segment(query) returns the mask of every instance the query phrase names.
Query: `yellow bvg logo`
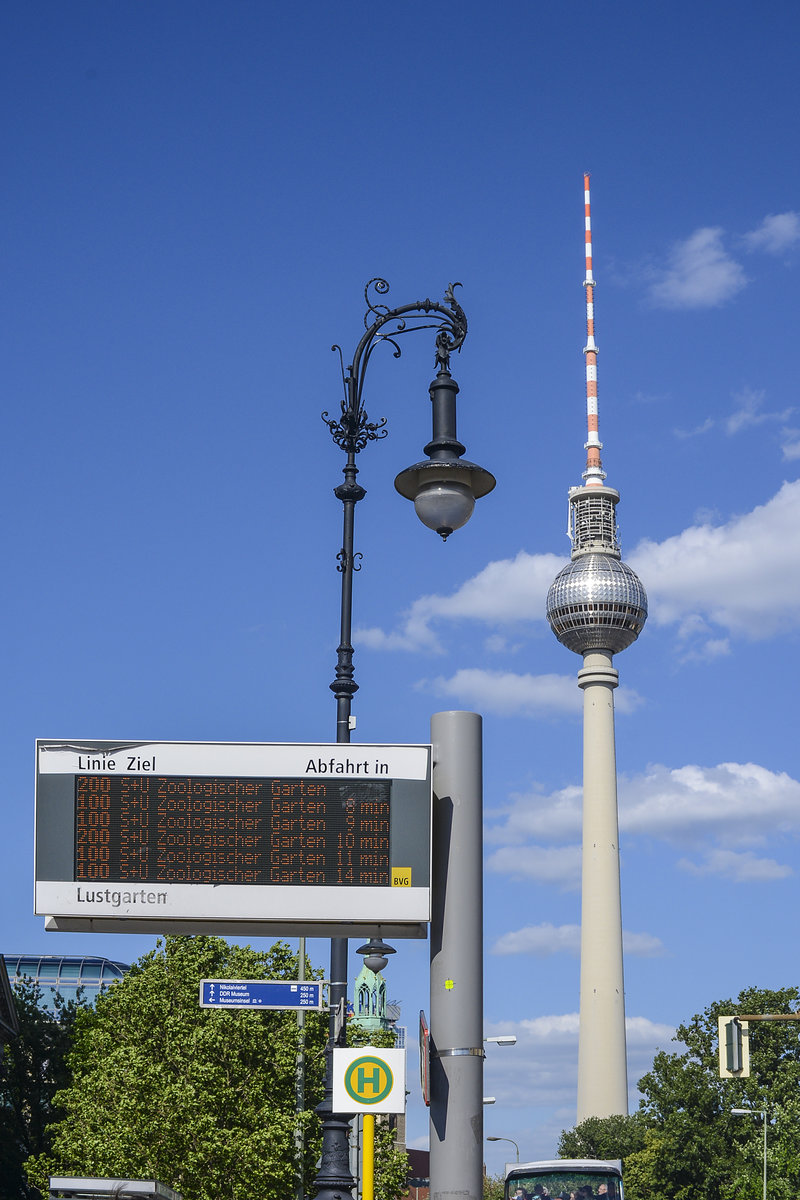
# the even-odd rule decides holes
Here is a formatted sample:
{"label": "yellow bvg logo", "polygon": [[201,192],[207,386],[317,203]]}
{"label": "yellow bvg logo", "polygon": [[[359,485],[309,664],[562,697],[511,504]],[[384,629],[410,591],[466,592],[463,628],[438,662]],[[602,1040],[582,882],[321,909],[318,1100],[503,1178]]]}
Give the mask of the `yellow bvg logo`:
{"label": "yellow bvg logo", "polygon": [[354,1060],[347,1069],[344,1076],[344,1082],[347,1093],[352,1099],[361,1104],[378,1104],[391,1092],[394,1081],[392,1071],[384,1060],[371,1056],[364,1056]]}

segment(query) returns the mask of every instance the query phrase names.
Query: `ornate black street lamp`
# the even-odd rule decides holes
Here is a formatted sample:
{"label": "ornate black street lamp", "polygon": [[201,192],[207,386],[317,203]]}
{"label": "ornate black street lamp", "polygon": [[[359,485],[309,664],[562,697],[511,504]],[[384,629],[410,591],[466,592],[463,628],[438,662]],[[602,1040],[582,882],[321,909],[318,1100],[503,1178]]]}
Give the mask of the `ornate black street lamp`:
{"label": "ornate black street lamp", "polygon": [[[340,356],[344,394],[339,416],[322,415],[336,444],[345,452],[344,481],[334,491],[343,506],[343,545],[336,558],[342,576],[340,637],[335,681],[330,685],[337,702],[337,743],[350,743],[352,697],[359,687],[354,678],[352,635],[352,582],[361,555],[354,552],[354,507],[367,494],[357,481],[356,457],[368,442],[386,437],[386,419],[370,422],[362,400],[367,368],[376,345],[387,341],[394,349],[394,357],[402,356],[397,337],[413,330],[435,329],[435,355],[436,377],[430,385],[433,429],[431,441],[423,448],[428,458],[404,470],[395,478],[396,491],[413,502],[422,522],[445,539],[469,520],[476,499],[489,493],[497,482],[491,473],[461,457],[466,450],[456,437],[456,396],[459,389],[449,370],[451,353],[459,351],[467,335],[467,317],[454,296],[455,283],[448,286],[442,304],[428,299],[392,309],[376,300],[390,290],[386,279],[374,278],[365,289],[367,308],[364,320],[366,329],[347,367],[338,344],[332,347]],[[322,1120],[323,1145],[320,1166],[314,1185],[318,1200],[349,1200],[354,1181],[349,1168],[349,1118],[332,1112],[332,1053],[334,1045],[344,1043],[344,1027],[335,1019],[347,994],[347,938],[334,938],[331,942],[330,995],[331,1013],[327,1053],[325,1097],[317,1110]]]}

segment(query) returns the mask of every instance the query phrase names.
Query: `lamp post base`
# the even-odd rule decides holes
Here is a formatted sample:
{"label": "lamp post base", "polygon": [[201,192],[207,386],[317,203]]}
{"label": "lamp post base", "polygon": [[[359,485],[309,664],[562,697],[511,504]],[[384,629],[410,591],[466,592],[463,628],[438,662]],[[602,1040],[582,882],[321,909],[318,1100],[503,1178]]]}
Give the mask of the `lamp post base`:
{"label": "lamp post base", "polygon": [[352,1200],[352,1190],[356,1182],[350,1171],[350,1122],[346,1117],[329,1111],[330,1100],[326,1097],[316,1110],[321,1119],[323,1134],[323,1147],[319,1170],[313,1184],[316,1191],[316,1200]]}

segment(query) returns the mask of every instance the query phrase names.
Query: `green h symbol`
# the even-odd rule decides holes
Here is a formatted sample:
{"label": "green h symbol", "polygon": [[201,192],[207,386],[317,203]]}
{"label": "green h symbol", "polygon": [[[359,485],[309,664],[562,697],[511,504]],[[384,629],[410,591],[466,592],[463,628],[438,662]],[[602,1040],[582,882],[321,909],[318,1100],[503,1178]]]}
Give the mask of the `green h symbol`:
{"label": "green h symbol", "polygon": [[357,1069],[357,1092],[362,1095],[365,1093],[368,1084],[373,1095],[382,1090],[382,1074],[381,1069],[377,1064],[370,1068],[364,1065],[359,1065]]}

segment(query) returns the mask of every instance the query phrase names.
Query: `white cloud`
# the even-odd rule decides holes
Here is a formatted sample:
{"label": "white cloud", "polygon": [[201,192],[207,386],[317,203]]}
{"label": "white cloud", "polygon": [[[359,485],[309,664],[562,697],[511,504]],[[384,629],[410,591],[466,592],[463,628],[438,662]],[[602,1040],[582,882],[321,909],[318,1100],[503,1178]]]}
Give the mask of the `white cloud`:
{"label": "white cloud", "polygon": [[716,307],[728,301],[748,283],[742,267],[723,247],[723,229],[706,227],[698,229],[685,240],[677,243],[672,249],[666,269],[651,286],[649,294],[654,306],[675,309],[690,309]]}
{"label": "white cloud", "polygon": [[434,595],[419,597],[402,617],[400,629],[391,634],[375,628],[357,630],[355,636],[359,644],[381,649],[440,650],[439,642],[429,625],[433,619],[475,619],[499,625],[534,620],[543,620],[547,592],[557,572],[565,565],[566,557],[550,554],[531,555],[522,550],[515,558],[492,562],[449,596]]}
{"label": "white cloud", "polygon": [[[726,763],[713,766],[690,765],[674,768],[656,764],[637,776],[618,778],[619,824],[624,846],[637,837],[651,838],[686,851],[692,849],[706,856],[699,864],[681,860],[682,869],[699,874],[715,874],[739,881],[750,879],[768,881],[785,877],[791,871],[773,859],[755,857],[748,851],[774,837],[800,835],[800,783],[784,772],[773,771],[754,763]],[[514,880],[522,879],[570,890],[579,888],[582,789],[574,785],[549,794],[535,793],[513,795],[507,809],[493,820],[490,813],[485,838],[487,844],[498,846],[487,859],[487,868]]]}
{"label": "white cloud", "polygon": [[[546,957],[559,953],[568,953],[577,957],[580,952],[580,926],[576,924],[557,926],[546,923],[508,932],[500,937],[491,948],[491,954],[503,956],[523,954]],[[623,931],[623,943],[626,956],[652,957],[663,953],[663,943],[651,934]]]}
{"label": "white cloud", "polygon": [[711,637],[711,629],[707,622],[697,614],[690,614],[681,621],[678,630],[678,641],[681,648],[678,656],[680,662],[703,661],[708,662],[731,654],[730,638]]}
{"label": "white cloud", "polygon": [[[452,698],[462,704],[476,707],[485,714],[514,715],[537,717],[580,713],[583,701],[574,676],[518,674],[512,672],[472,668],[459,670],[449,678],[440,676],[432,680],[422,680],[417,684],[417,688]],[[632,712],[644,702],[634,689],[622,687],[616,692],[615,709],[624,714]]]}
{"label": "white cloud", "polygon": [[781,430],[781,447],[782,455],[785,461],[795,461],[800,459],[800,430],[788,427]]}
{"label": "white cloud", "polygon": [[547,923],[534,926],[528,926],[502,935],[491,948],[491,954],[503,956],[524,954],[545,957],[560,953],[568,953],[577,957],[580,952],[580,926],[576,924],[557,926]]}
{"label": "white cloud", "polygon": [[500,634],[492,634],[485,640],[485,648],[488,653],[495,654],[514,654],[522,649],[523,644],[519,642],[511,642],[504,636]]}
{"label": "white cloud", "polygon": [[740,883],[771,882],[793,874],[791,867],[778,863],[775,859],[758,857],[751,851],[739,852],[720,849],[706,853],[702,862],[698,863],[685,859],[678,860],[678,867],[686,872],[699,876],[716,875]]}
{"label": "white cloud", "polygon": [[[795,410],[792,406],[780,411],[764,411],[763,406],[766,394],[763,390],[756,390],[746,387],[733,396],[735,406],[732,413],[720,423],[727,436],[733,436],[747,429],[771,422],[785,422]],[[688,430],[677,428],[673,430],[675,436],[684,440],[701,436],[715,428],[717,422],[708,416],[702,423]]]}
{"label": "white cloud", "polygon": [[774,772],[756,764],[731,762],[709,767],[690,765],[672,769],[658,765],[631,779],[622,778],[619,783],[620,805],[620,827],[626,834],[656,837],[678,844],[697,844],[711,834],[729,847],[760,844],[768,834],[800,832],[800,783],[784,772]]}
{"label": "white cloud", "polygon": [[800,618],[800,523],[796,520],[800,497],[800,480],[784,484],[776,495],[766,503],[721,525],[693,526],[659,544],[645,540],[630,554],[628,561],[642,579],[649,593],[651,621],[662,625],[685,621],[687,617],[701,616],[733,633],[756,639],[783,632]]}
{"label": "white cloud", "polygon": [[580,886],[581,860],[581,845],[546,847],[536,845],[525,845],[523,854],[518,846],[504,846],[490,854],[486,862],[487,870],[503,875],[508,880],[526,882],[532,880],[539,884],[545,884],[556,887],[562,891],[577,890]]}
{"label": "white cloud", "polygon": [[778,255],[800,242],[800,213],[792,210],[781,214],[768,215],[757,228],[744,236],[745,246],[751,251],[762,250],[769,254]]}
{"label": "white cloud", "polygon": [[698,661],[710,661],[731,654],[730,638],[713,638],[711,628],[705,620],[697,614],[689,614],[680,622],[677,632],[679,647],[679,662]]}
{"label": "white cloud", "polygon": [[626,957],[657,957],[665,954],[665,948],[660,939],[648,933],[627,931],[623,929],[623,947]]}
{"label": "white cloud", "polygon": [[581,822],[582,788],[572,785],[546,795],[540,793],[514,794],[502,825],[488,828],[484,837],[488,843],[499,842],[518,844],[532,837],[556,841],[580,838]]}
{"label": "white cloud", "polygon": [[725,430],[728,435],[732,435],[748,427],[763,422],[768,416],[758,411],[764,403],[765,394],[763,390],[757,391],[747,388],[734,398],[738,403],[738,408],[725,420]]}
{"label": "white cloud", "polygon": [[701,647],[692,649],[681,656],[681,662],[700,661],[709,662],[719,658],[729,656],[731,652],[730,640],[726,637],[706,640]]}
{"label": "white cloud", "polygon": [[733,397],[737,407],[731,415],[725,420],[725,430],[728,435],[733,435],[745,429],[762,424],[769,421],[786,421],[794,410],[790,407],[780,412],[767,412],[761,411],[765,397],[765,393],[762,389],[757,391],[750,388],[745,388]]}
{"label": "white cloud", "polygon": [[677,428],[673,430],[674,435],[681,439],[688,439],[705,434],[715,426],[715,422],[711,417],[707,417],[702,423],[690,430],[684,430]]}
{"label": "white cloud", "polygon": [[485,713],[495,713],[500,715],[521,714],[531,716],[572,713],[579,714],[582,707],[582,697],[574,676],[517,674],[510,672],[473,669],[461,669],[450,678],[440,677],[430,681],[422,681],[418,686],[478,708]]}

